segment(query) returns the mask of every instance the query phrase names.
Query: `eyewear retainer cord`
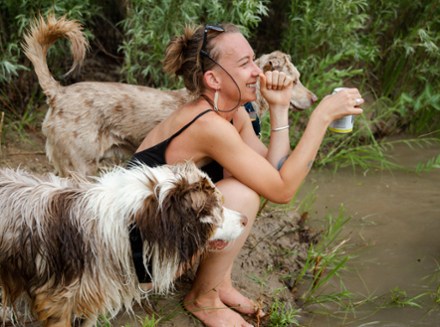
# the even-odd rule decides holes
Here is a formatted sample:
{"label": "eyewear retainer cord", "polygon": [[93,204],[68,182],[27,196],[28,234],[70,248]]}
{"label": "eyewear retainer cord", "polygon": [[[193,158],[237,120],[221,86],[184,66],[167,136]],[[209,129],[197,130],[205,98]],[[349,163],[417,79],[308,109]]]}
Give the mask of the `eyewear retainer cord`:
{"label": "eyewear retainer cord", "polygon": [[[218,109],[219,112],[230,112],[237,109],[240,105],[241,99],[241,91],[237,83],[230,73],[221,65],[216,61],[212,58],[210,56],[206,48],[207,44],[207,35],[209,31],[215,31],[220,33],[225,31],[222,26],[212,25],[205,25],[202,46],[200,52],[200,57],[202,57],[206,57],[216,65],[220,67],[231,79],[235,85],[238,91],[239,95],[238,102],[237,100],[237,105],[232,108],[233,109],[226,110],[222,110]],[[206,72],[205,71],[203,61],[203,59],[201,58],[201,63],[202,73]],[[210,105],[214,104],[209,101]],[[208,98],[204,96],[205,100],[206,99]]]}

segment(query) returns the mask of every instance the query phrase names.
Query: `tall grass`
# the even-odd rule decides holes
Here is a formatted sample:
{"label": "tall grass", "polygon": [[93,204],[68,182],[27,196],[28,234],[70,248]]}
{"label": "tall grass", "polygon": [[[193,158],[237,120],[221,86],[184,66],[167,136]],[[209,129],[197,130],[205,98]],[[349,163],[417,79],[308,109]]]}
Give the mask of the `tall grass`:
{"label": "tall grass", "polygon": [[[327,225],[320,241],[316,244],[310,244],[306,260],[300,272],[295,277],[294,288],[302,284],[308,285],[300,296],[301,299],[304,304],[312,304],[330,302],[340,303],[350,297],[350,293],[343,288],[332,294],[326,293],[321,293],[325,285],[334,280],[346,266],[351,256],[345,253],[345,247],[346,239],[341,240],[340,236],[344,226],[349,220],[342,207],[337,216],[330,215],[326,215]],[[311,281],[306,283],[307,280]]]}

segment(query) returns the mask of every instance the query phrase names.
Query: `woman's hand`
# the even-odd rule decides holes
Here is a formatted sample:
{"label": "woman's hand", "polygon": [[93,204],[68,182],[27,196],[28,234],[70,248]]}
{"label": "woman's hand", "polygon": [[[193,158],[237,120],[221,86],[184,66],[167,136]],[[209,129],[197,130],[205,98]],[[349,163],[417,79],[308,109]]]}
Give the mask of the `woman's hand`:
{"label": "woman's hand", "polygon": [[292,78],[286,75],[285,73],[277,71],[268,71],[265,73],[260,73],[260,91],[263,97],[265,98],[269,105],[269,108],[276,106],[288,107],[292,96],[291,92],[293,85]]}
{"label": "woman's hand", "polygon": [[357,88],[348,88],[342,90],[337,93],[325,96],[318,106],[315,108],[314,112],[322,114],[324,119],[329,123],[344,116],[349,115],[360,115],[363,111],[359,106],[363,104],[364,100],[361,95]]}

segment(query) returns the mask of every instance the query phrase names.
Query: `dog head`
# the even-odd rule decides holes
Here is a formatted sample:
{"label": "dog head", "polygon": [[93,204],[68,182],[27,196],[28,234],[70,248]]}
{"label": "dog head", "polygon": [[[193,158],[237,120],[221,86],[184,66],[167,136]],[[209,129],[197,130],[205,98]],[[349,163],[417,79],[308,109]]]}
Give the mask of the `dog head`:
{"label": "dog head", "polygon": [[[293,80],[294,85],[292,89],[292,94],[290,104],[291,109],[296,110],[303,110],[309,108],[313,103],[317,101],[317,96],[305,87],[300,80],[300,74],[296,67],[292,64],[290,55],[284,53],[280,51],[275,51],[268,54],[265,54],[258,58],[255,62],[263,72],[272,71],[278,71],[283,72],[288,76],[290,76]],[[261,96],[259,91],[257,94],[257,100],[258,114],[261,116],[269,108],[267,103]]]}
{"label": "dog head", "polygon": [[142,209],[135,212],[134,221],[140,231],[143,242],[144,252],[144,264],[148,262],[152,263],[152,277],[154,289],[159,293],[168,291],[169,281],[174,279],[175,275],[183,270],[187,269],[198,256],[207,250],[223,248],[241,234],[247,221],[243,215],[223,207],[223,202],[221,194],[206,174],[201,171],[192,163],[149,168],[141,165],[135,169],[147,171],[148,179],[145,184],[154,191],[142,201]]}

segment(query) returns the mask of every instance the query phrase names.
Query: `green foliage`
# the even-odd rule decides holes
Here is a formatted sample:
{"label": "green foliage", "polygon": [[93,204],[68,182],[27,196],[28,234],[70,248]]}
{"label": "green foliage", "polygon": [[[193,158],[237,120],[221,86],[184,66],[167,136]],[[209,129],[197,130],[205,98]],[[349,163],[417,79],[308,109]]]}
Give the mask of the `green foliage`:
{"label": "green foliage", "polygon": [[[281,40],[281,48],[292,55],[293,60],[301,72],[303,82],[321,98],[330,93],[333,88],[341,85],[358,87],[368,101],[363,107],[366,114],[357,118],[354,133],[342,136],[329,133],[325,139],[317,161],[317,165],[351,166],[364,168],[371,166],[382,168],[391,168],[396,167],[384,153],[380,143],[381,137],[406,132],[421,134],[440,129],[440,119],[438,113],[440,106],[440,97],[438,93],[440,86],[440,20],[440,7],[435,0],[421,2],[394,0],[388,1],[346,0],[308,1],[291,1],[287,27],[283,32]],[[292,117],[297,130],[304,130],[304,120]],[[298,137],[292,139],[292,145],[296,144]]]}
{"label": "green foliage", "polygon": [[122,23],[126,38],[121,47],[125,54],[125,59],[122,72],[129,83],[139,83],[151,85],[158,87],[173,87],[175,82],[163,73],[161,64],[166,46],[173,37],[181,34],[186,24],[197,24],[207,22],[217,23],[227,21],[239,25],[245,35],[249,35],[252,28],[256,27],[260,21],[262,16],[267,13],[266,0],[235,0],[230,2],[216,1],[200,1],[196,2],[187,0],[136,0],[129,6],[127,16]]}
{"label": "green foliage", "polygon": [[[324,287],[341,274],[339,273],[345,268],[350,256],[345,253],[344,246],[347,240],[339,240],[343,227],[349,220],[345,214],[342,206],[338,214],[335,218],[330,213],[326,218],[328,219],[326,228],[318,244],[311,244],[308,251],[306,260],[301,270],[295,277],[294,286],[308,284],[307,288],[301,295],[301,300],[306,304],[313,304],[331,302],[342,304],[345,300],[350,299],[351,295],[341,284],[341,290],[330,294],[323,292]],[[306,283],[307,279],[311,282]]]}
{"label": "green foliage", "polygon": [[416,168],[416,171],[420,173],[421,172],[425,172],[430,171],[433,169],[440,169],[440,155],[438,155],[428,160],[427,162],[423,163],[419,163]]}
{"label": "green foliage", "polygon": [[[58,17],[65,15],[72,19],[78,19],[86,26],[90,25],[90,19],[99,12],[99,7],[90,0],[61,0],[57,1],[49,0],[23,0],[19,1],[8,0],[0,2],[0,87],[0,104],[7,115],[8,119],[17,119],[13,127],[23,126],[22,122],[28,120],[29,114],[34,108],[29,108],[30,105],[36,105],[44,100],[32,70],[22,51],[21,45],[24,33],[34,19],[40,14],[46,17],[48,13],[53,13]],[[70,57],[69,48],[65,46],[51,47],[49,58],[51,70],[55,72],[66,72],[71,60],[64,60]],[[91,38],[91,33],[86,29],[86,34]],[[37,96],[37,90],[41,93]],[[39,97],[39,101],[34,100]]]}
{"label": "green foliage", "polygon": [[[301,72],[303,82],[321,98],[330,93],[335,87],[353,84],[361,88],[365,77],[365,65],[373,62],[378,56],[378,46],[368,40],[365,33],[369,18],[368,7],[368,0],[355,0],[343,1],[333,0],[331,1],[292,1],[288,21],[289,25],[282,37],[282,49],[292,55],[293,60]],[[324,140],[316,161],[316,166],[320,166],[332,164],[336,166],[359,166],[363,167],[373,164],[379,166],[383,165],[384,156],[379,147],[375,146],[364,147],[365,144],[375,144],[375,137],[366,121],[366,116],[356,118],[356,124],[353,133],[346,135],[339,135],[329,132]],[[291,120],[296,130],[304,130],[305,120],[297,117],[299,115],[310,115],[311,110],[297,114],[293,114]],[[291,141],[295,147],[300,135]]]}
{"label": "green foliage", "polygon": [[275,296],[274,300],[271,305],[269,315],[267,326],[273,327],[301,326],[298,320],[300,317],[300,309],[293,307],[289,302],[284,302],[277,296]]}
{"label": "green foliage", "polygon": [[10,43],[6,45],[6,49],[1,49],[3,50],[0,56],[0,83],[7,83],[11,81],[13,77],[18,77],[19,70],[26,70],[27,68],[23,65],[19,64],[20,53],[20,49],[17,44]]}
{"label": "green foliage", "polygon": [[[159,324],[162,320],[163,319],[157,317],[154,313],[151,315],[146,315],[142,320],[139,316],[138,318],[140,326],[145,327],[152,327],[159,326]],[[98,321],[98,326],[103,327],[110,327],[113,325],[111,320],[104,316],[101,316]],[[132,325],[128,324],[125,324],[124,327],[129,327]]]}
{"label": "green foliage", "polygon": [[396,96],[407,90],[417,93],[423,90],[426,82],[433,82],[439,76],[440,50],[439,52],[440,37],[439,33],[440,23],[438,19],[440,13],[440,9],[436,1],[426,1],[422,3],[407,1],[393,0],[380,5],[376,3],[371,5],[371,13],[372,19],[371,32],[380,47],[380,60],[376,61],[375,71],[381,87],[381,96]]}
{"label": "green foliage", "polygon": [[372,19],[371,34],[376,36],[376,42],[380,47],[379,58],[371,69],[370,83],[376,82],[375,89],[379,98],[385,97],[391,99],[391,107],[401,119],[402,123],[406,125],[409,131],[417,133],[426,132],[432,129],[439,129],[440,121],[438,117],[439,105],[438,92],[432,92],[440,88],[440,22],[438,18],[440,14],[440,7],[436,1],[426,1],[422,3],[407,1],[400,1],[394,0],[381,5],[372,5]]}
{"label": "green foliage", "polygon": [[35,128],[35,126],[39,126],[43,118],[41,114],[32,109],[28,107],[18,119],[10,120],[12,119],[7,119],[6,131],[7,133],[12,132],[16,136],[23,140],[29,139],[28,138],[27,130]]}
{"label": "green foliage", "polygon": [[[0,44],[0,48],[3,58],[8,59],[11,65],[16,67],[8,70],[16,72],[25,67],[19,64],[23,59],[22,53],[20,45],[22,41],[23,34],[30,25],[33,20],[41,14],[46,18],[49,13],[53,13],[58,17],[65,15],[71,19],[76,19],[82,22],[86,27],[92,16],[97,15],[100,8],[88,0],[64,0],[60,1],[46,0],[23,0],[18,2],[10,0],[5,0],[0,6],[2,13],[2,19],[6,19],[1,26],[2,41]],[[9,76],[3,75],[3,71],[0,71],[0,82]],[[62,58],[61,55],[68,57],[68,53],[62,53],[58,59]]]}
{"label": "green foliage", "polygon": [[432,83],[438,85],[440,50],[440,21],[434,17],[439,17],[440,9],[436,1],[417,2],[396,0],[372,2],[365,0],[291,1],[289,25],[282,37],[282,48],[291,54],[305,76],[310,79],[311,87],[318,86],[317,94],[327,94],[319,92],[319,85],[323,85],[325,91],[331,90],[335,85],[341,85],[350,80],[373,89],[378,97],[390,97],[396,101],[403,92],[408,92],[412,96],[424,90],[427,84]]}
{"label": "green foliage", "polygon": [[399,288],[400,287],[394,287],[390,292],[390,299],[388,305],[388,306],[405,307],[411,307],[422,308],[422,307],[417,301],[427,295],[427,293],[422,293],[412,297],[408,296],[407,292],[406,291]]}
{"label": "green foliage", "polygon": [[438,310],[439,309],[440,299],[440,265],[437,260],[436,263],[437,266],[434,272],[423,279],[428,282],[427,289],[429,289],[428,294],[432,300],[435,306],[434,310]]}
{"label": "green foliage", "polygon": [[[367,0],[340,1],[336,0],[326,1],[307,1],[291,1],[289,24],[282,37],[282,49],[292,55],[300,70],[309,82],[310,87],[319,94],[326,94],[335,87],[343,85],[346,78],[351,78],[362,74],[362,69],[356,69],[355,65],[361,61],[372,61],[377,51],[373,46],[366,46],[362,42],[362,31],[365,27],[368,17],[366,10],[369,4]],[[324,88],[318,89],[320,85]]]}
{"label": "green foliage", "polygon": [[152,327],[159,326],[161,319],[155,316],[157,315],[153,314],[150,316],[146,316],[144,319],[143,324],[142,322],[142,327]]}

